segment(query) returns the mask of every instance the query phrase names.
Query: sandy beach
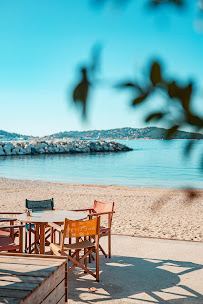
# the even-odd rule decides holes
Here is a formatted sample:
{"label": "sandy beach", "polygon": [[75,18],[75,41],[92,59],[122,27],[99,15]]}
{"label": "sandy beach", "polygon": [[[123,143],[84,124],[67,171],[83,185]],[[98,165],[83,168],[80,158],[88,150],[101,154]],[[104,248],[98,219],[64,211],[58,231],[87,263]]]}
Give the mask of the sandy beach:
{"label": "sandy beach", "polygon": [[119,234],[137,236],[165,238],[173,239],[199,241],[203,241],[203,230],[202,226],[203,210],[203,190],[192,191],[146,188],[136,188],[117,186],[87,185],[58,183],[0,178],[0,201],[1,199],[0,211],[23,211],[26,198],[36,200],[41,199],[54,198],[55,206],[62,209],[68,210],[92,207],[94,199],[106,202],[115,202],[115,209],[116,213],[114,213],[112,230],[113,234]]}

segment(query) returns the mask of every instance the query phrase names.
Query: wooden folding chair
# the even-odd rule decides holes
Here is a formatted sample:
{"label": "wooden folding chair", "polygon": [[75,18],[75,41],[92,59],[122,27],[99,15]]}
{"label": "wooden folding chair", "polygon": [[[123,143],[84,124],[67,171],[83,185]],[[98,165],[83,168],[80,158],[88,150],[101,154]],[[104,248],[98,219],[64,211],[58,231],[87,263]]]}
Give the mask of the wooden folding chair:
{"label": "wooden folding chair", "polygon": [[[28,209],[30,209],[34,212],[39,211],[56,210],[56,208],[54,206],[54,200],[52,197],[51,199],[34,201],[35,200],[30,200],[26,199],[25,203],[25,207]],[[37,248],[35,247],[39,247],[39,244],[36,244],[36,241],[32,242],[32,235],[33,233],[35,237],[36,236],[36,232],[35,225],[33,224],[26,224],[26,228],[25,233],[26,233],[25,240],[25,247],[26,247],[25,251],[29,253],[31,253]],[[48,229],[46,229],[45,236],[45,241],[46,245],[50,245],[50,241],[48,240],[51,234],[50,232],[50,228]],[[27,242],[27,237],[28,239],[28,245]]]}
{"label": "wooden folding chair", "polygon": [[[99,216],[104,219],[107,219],[107,227],[103,226],[100,227],[99,239],[100,238],[106,236],[108,237],[108,257],[111,258],[111,228],[113,213],[115,213],[114,210],[114,202],[110,203],[106,203],[95,200],[94,203],[93,208],[84,209],[76,210],[73,211],[88,211],[89,213],[89,218],[91,219],[94,217]],[[107,258],[107,255],[103,248],[102,248],[100,244],[99,247],[104,256]]]}
{"label": "wooden folding chair", "polygon": [[[23,225],[14,225],[14,223],[15,219],[11,218],[12,219],[5,218],[1,218],[0,221],[3,222],[5,221],[6,222],[10,221],[11,224],[10,225],[0,226],[0,251],[19,252],[23,253],[23,227],[26,227]],[[19,238],[19,244],[17,244],[15,243],[15,239],[18,234]],[[7,214],[5,213],[0,213],[3,214]],[[11,213],[9,214],[13,214],[15,213]]]}
{"label": "wooden folding chair", "polygon": [[[64,224],[64,228],[53,223],[48,223],[49,226],[59,231],[61,235],[61,244],[53,243],[50,244],[50,248],[53,253],[60,256],[61,255],[67,256],[68,260],[70,260],[75,264],[68,270],[68,274],[77,266],[83,269],[86,274],[86,272],[96,278],[96,281],[99,281],[99,238],[100,216],[90,220],[84,221],[71,221],[65,218]],[[87,268],[87,257],[94,252],[96,255],[96,274]],[[76,238],[76,243],[66,244],[64,242],[66,238],[70,239],[71,238]],[[84,250],[84,254],[79,258],[79,253]],[[95,237],[91,240],[93,241],[88,240],[90,236],[91,237]],[[82,263],[84,260],[84,266]]]}

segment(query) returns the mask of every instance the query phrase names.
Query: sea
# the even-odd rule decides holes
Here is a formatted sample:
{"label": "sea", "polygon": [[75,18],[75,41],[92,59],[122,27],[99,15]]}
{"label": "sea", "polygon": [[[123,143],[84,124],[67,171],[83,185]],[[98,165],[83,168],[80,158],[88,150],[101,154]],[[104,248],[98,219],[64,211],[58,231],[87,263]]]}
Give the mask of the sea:
{"label": "sea", "polygon": [[203,169],[201,165],[203,149],[203,140],[196,140],[190,155],[186,157],[185,148],[189,140],[126,140],[121,142],[134,149],[128,152],[108,153],[97,153],[41,155],[0,156],[0,177],[25,180],[33,180],[68,183],[110,185],[116,185],[134,187],[141,187],[177,189],[203,189]]}

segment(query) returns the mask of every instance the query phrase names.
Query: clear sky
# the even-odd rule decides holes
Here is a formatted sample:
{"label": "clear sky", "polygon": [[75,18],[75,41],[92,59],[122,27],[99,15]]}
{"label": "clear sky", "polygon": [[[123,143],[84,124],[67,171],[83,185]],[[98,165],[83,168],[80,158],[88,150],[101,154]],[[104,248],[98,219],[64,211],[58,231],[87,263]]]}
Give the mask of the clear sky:
{"label": "clear sky", "polygon": [[[195,79],[199,87],[203,88],[203,34],[201,26],[203,21],[199,15],[196,4],[198,1],[188,1],[188,8],[180,12],[175,9],[161,9],[156,12],[146,10],[143,0],[130,1],[126,7],[119,10],[111,9],[108,5],[102,8],[92,6],[90,0],[0,0],[0,93],[1,113],[0,128],[7,131],[40,136],[62,131],[74,130],[103,129],[122,127],[145,127],[139,110],[134,110],[129,105],[129,94],[114,90],[104,85],[94,91],[91,97],[91,104],[88,123],[82,122],[81,118],[71,103],[70,96],[71,89],[77,74],[77,65],[88,60],[93,45],[98,42],[103,45],[101,67],[101,78],[112,81],[137,76],[143,71],[150,59],[155,57],[161,58],[169,75],[176,75],[184,80]],[[199,110],[203,108],[200,102],[202,90],[196,98],[195,108]]]}

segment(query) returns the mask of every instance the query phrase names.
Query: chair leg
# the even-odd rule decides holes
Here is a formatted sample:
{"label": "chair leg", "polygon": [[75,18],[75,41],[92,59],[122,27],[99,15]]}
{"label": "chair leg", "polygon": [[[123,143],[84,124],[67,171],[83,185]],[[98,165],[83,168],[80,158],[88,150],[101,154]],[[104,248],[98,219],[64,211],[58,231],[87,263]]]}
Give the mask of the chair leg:
{"label": "chair leg", "polygon": [[111,257],[111,232],[109,232],[108,237],[108,250],[109,260]]}
{"label": "chair leg", "polygon": [[22,253],[23,251],[23,227],[20,227],[19,230],[19,252]]}
{"label": "chair leg", "polygon": [[25,228],[25,251],[27,251],[27,232]]}
{"label": "chair leg", "polygon": [[[69,243],[70,245],[72,241],[70,237],[69,239]],[[69,255],[71,255],[71,250],[69,250]]]}
{"label": "chair leg", "polygon": [[107,257],[107,255],[104,250],[101,246],[100,244],[99,247],[99,248],[105,257],[106,259]]}
{"label": "chair leg", "polygon": [[[93,262],[92,261],[92,259],[93,255],[91,253],[89,256],[89,263]],[[89,236],[89,241],[91,241],[91,236]]]}
{"label": "chair leg", "polygon": [[[79,260],[79,251],[77,251],[76,258],[78,262]],[[79,242],[79,237],[76,237],[76,242]]]}
{"label": "chair leg", "polygon": [[98,245],[96,247],[96,281],[99,282],[99,242]]}
{"label": "chair leg", "polygon": [[[87,258],[85,258],[84,261],[84,265],[87,269]],[[88,249],[84,248],[84,256],[86,254],[87,250]],[[88,238],[84,237],[84,241],[85,240]],[[84,273],[87,273],[85,270]]]}
{"label": "chair leg", "polygon": [[31,224],[29,224],[29,233],[28,231],[29,237],[29,245],[28,243],[29,249],[29,254],[31,254]]}

